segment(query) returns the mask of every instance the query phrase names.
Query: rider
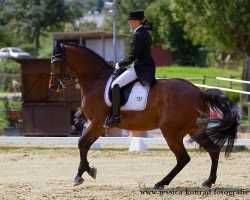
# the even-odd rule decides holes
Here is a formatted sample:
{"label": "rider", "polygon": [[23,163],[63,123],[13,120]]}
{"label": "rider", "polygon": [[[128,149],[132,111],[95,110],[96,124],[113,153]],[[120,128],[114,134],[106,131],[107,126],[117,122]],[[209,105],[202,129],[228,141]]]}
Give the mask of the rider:
{"label": "rider", "polygon": [[111,86],[112,90],[112,104],[113,102],[112,110],[113,114],[105,119],[104,127],[115,127],[120,121],[120,88],[124,86],[137,79],[140,81],[143,86],[150,85],[154,84],[155,80],[155,65],[154,61],[151,56],[151,45],[152,41],[150,33],[147,31],[146,26],[148,25],[148,21],[144,14],[143,9],[138,11],[133,11],[129,12],[128,22],[131,29],[133,30],[134,34],[132,38],[131,45],[131,51],[129,55],[124,59],[115,64],[115,69],[118,70],[132,64],[130,68],[124,72],[113,82]]}

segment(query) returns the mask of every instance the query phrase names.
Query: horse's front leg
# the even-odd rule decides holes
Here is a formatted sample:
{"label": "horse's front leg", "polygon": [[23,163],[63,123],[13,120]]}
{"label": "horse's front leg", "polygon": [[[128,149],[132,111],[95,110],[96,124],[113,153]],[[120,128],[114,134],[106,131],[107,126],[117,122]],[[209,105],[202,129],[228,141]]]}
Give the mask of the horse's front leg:
{"label": "horse's front leg", "polygon": [[78,168],[78,172],[74,180],[74,186],[81,184],[84,180],[82,177],[82,176],[85,171],[89,172],[87,173],[94,178],[96,177],[96,170],[94,167],[90,167],[87,159],[87,155],[90,148],[93,143],[101,136],[104,131],[104,128],[100,125],[94,124],[96,123],[91,122],[91,123],[87,129],[82,135],[79,139],[78,143],[78,147],[80,152],[80,163]]}

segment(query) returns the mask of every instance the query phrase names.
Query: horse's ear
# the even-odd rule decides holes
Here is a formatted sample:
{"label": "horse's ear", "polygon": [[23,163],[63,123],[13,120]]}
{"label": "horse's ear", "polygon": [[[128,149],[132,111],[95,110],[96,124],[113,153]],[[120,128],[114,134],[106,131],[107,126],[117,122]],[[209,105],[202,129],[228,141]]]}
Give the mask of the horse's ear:
{"label": "horse's ear", "polygon": [[56,41],[55,46],[56,49],[59,50],[61,49],[61,47],[60,43]]}
{"label": "horse's ear", "polygon": [[61,50],[64,51],[64,43],[60,43],[59,45]]}
{"label": "horse's ear", "polygon": [[53,55],[55,55],[62,52],[62,47],[60,43],[56,40],[54,44]]}
{"label": "horse's ear", "polygon": [[60,44],[56,39],[54,42],[54,50],[57,50],[55,49],[59,50],[61,48]]}

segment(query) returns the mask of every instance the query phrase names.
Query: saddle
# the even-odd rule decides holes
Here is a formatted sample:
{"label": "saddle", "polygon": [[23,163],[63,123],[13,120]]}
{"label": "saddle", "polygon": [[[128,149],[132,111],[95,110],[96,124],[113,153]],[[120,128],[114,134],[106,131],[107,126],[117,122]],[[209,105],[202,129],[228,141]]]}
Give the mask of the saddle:
{"label": "saddle", "polygon": [[[148,86],[142,86],[140,82],[136,80],[121,88],[121,110],[124,111],[128,110],[141,111],[145,109],[146,107],[148,94],[150,87]],[[107,105],[110,107],[112,106],[111,83],[124,71],[122,71],[117,74],[113,75],[108,79],[106,86],[104,95],[104,99]]]}

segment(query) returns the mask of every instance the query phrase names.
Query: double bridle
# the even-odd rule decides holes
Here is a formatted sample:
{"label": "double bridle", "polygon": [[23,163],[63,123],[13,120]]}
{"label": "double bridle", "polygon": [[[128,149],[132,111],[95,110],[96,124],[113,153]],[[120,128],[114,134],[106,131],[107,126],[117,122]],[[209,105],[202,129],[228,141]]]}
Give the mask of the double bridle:
{"label": "double bridle", "polygon": [[[115,70],[111,68],[110,70],[101,71],[97,73],[96,73],[80,76],[70,74],[74,71],[69,63],[67,63],[70,68],[71,71],[70,72],[68,75],[63,73],[65,70],[65,63],[67,62],[66,57],[64,46],[65,45],[61,44],[60,45],[62,52],[51,56],[51,64],[55,63],[59,63],[60,65],[59,73],[55,74],[51,72],[50,75],[58,80],[59,83],[61,84],[62,88],[63,89],[79,83],[79,81],[76,82],[75,79],[82,80],[82,79],[87,80],[92,80],[93,78],[97,78],[102,76],[110,74],[111,71],[113,71]],[[59,88],[57,92],[58,92],[62,89],[60,89]],[[72,82],[73,81],[75,82]]]}
{"label": "double bridle", "polygon": [[[76,75],[71,75],[71,73],[67,75],[63,73],[63,72],[65,68],[65,64],[66,60],[65,58],[65,54],[61,53],[63,54],[60,54],[52,55],[51,60],[51,64],[55,63],[59,63],[60,65],[59,73],[55,74],[51,72],[50,75],[55,78],[57,78],[58,82],[61,84],[62,88],[66,88],[68,87],[76,84],[80,82],[79,81],[75,82],[76,81],[72,82],[74,80],[79,77]],[[72,73],[73,71],[69,64],[69,66],[71,70]]]}

